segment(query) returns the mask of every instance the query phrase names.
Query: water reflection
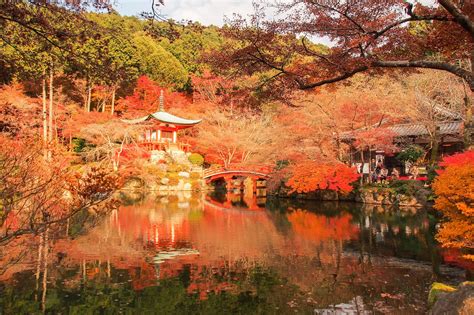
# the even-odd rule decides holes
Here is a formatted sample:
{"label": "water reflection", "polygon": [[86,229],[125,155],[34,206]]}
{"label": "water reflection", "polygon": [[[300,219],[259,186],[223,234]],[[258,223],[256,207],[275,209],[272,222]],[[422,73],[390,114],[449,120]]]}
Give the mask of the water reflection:
{"label": "water reflection", "polygon": [[[282,312],[325,313],[328,309],[390,312],[420,312],[426,310],[426,290],[435,277],[445,278],[448,273],[460,281],[464,271],[441,265],[441,257],[433,239],[434,218],[425,211],[410,209],[401,210],[340,203],[297,202],[290,200],[269,200],[263,208],[262,202],[236,196],[194,195],[188,193],[165,196],[124,195],[120,209],[111,213],[100,225],[71,239],[59,239],[51,234],[48,265],[44,272],[35,271],[41,240],[31,240],[20,246],[16,243],[14,249],[25,248],[27,253],[0,276],[0,305],[4,313],[35,313],[43,310],[53,313],[93,313],[105,310],[109,313],[271,313]],[[6,259],[8,248],[3,248],[2,261]]]}

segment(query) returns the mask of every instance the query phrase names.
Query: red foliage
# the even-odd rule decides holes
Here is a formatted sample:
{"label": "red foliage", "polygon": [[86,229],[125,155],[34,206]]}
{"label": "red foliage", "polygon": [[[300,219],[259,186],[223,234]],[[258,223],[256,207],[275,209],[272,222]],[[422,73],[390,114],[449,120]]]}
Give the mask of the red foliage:
{"label": "red foliage", "polygon": [[101,112],[86,112],[82,110],[72,115],[71,115],[70,119],[63,123],[62,134],[65,137],[71,137],[76,136],[80,133],[81,129],[88,125],[93,124],[103,123],[111,119],[110,114]]}
{"label": "red foliage", "polygon": [[321,164],[314,161],[310,161],[306,162],[303,162],[294,167],[292,176],[286,184],[292,188],[292,192],[305,193],[317,190],[330,190],[339,191],[343,193],[350,193],[354,188],[350,185],[360,177],[356,170],[344,164]]}
{"label": "red foliage", "polygon": [[439,164],[439,166],[444,167],[460,165],[474,165],[474,150],[471,150],[464,152],[445,157],[443,159]]}

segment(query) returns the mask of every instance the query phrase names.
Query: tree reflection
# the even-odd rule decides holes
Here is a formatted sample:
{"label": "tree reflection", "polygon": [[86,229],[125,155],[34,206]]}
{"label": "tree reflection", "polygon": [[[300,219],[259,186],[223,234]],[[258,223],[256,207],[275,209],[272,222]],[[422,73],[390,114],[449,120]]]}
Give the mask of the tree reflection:
{"label": "tree reflection", "polygon": [[[425,291],[431,282],[432,273],[430,269],[439,257],[432,238],[434,221],[426,212],[390,209],[379,207],[362,207],[352,204],[298,202],[282,201],[268,208],[256,211],[245,208],[223,207],[224,203],[212,202],[200,196],[181,195],[138,197],[113,212],[99,225],[68,239],[39,238],[16,249],[25,252],[22,264],[14,264],[2,277],[0,306],[8,313],[37,312],[43,307],[46,312],[56,313],[104,311],[130,313],[152,312],[158,306],[165,313],[194,313],[211,312],[264,313],[301,311],[306,312],[341,303],[362,302],[367,308],[383,306],[393,310],[403,307],[413,310],[412,305],[425,305]],[[400,299],[386,299],[388,295],[400,294]],[[46,267],[45,260],[45,247],[49,247]],[[72,221],[71,232],[75,229]]]}

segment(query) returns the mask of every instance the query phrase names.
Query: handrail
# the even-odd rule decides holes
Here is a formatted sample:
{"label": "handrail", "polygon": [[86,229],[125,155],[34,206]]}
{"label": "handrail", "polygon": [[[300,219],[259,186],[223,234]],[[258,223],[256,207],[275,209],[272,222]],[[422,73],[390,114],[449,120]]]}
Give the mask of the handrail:
{"label": "handrail", "polygon": [[232,173],[250,174],[257,175],[265,177],[268,177],[270,172],[266,172],[263,170],[255,171],[257,170],[247,170],[240,168],[231,169],[227,169],[222,167],[217,167],[219,168],[210,168],[203,171],[203,176],[204,178],[208,178],[217,175],[234,174]]}

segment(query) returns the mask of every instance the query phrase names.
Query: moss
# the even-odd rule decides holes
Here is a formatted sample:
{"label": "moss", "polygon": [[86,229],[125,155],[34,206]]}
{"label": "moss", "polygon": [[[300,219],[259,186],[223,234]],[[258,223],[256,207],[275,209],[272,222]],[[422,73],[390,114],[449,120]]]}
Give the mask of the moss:
{"label": "moss", "polygon": [[431,286],[428,298],[428,301],[429,305],[433,305],[436,301],[440,293],[447,293],[452,292],[457,290],[453,287],[439,282],[434,282]]}
{"label": "moss", "polygon": [[193,165],[202,166],[204,162],[204,158],[200,154],[196,153],[192,153],[188,158],[189,160]]}

